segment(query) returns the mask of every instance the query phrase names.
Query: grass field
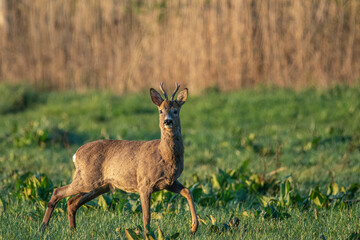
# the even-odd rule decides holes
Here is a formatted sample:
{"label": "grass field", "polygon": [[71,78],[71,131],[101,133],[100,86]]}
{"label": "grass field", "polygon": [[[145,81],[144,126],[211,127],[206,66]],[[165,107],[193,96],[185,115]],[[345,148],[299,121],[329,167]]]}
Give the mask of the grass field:
{"label": "grass field", "polygon": [[[185,170],[179,180],[192,189],[201,223],[194,239],[359,239],[360,229],[359,179],[360,171],[360,85],[352,87],[338,86],[325,90],[310,89],[298,91],[288,89],[263,87],[228,93],[219,92],[215,89],[209,89],[201,94],[191,95],[181,111],[182,130],[185,148]],[[127,194],[117,191],[91,202],[79,210],[77,216],[78,229],[75,233],[68,229],[66,201],[60,202],[45,233],[38,232],[45,209],[45,205],[54,187],[70,183],[74,169],[71,157],[78,147],[87,142],[101,138],[140,140],[148,140],[159,138],[158,113],[147,92],[129,95],[116,95],[109,92],[89,91],[85,93],[65,92],[38,92],[29,87],[21,85],[15,86],[0,84],[0,217],[0,239],[125,239],[125,229],[141,230],[142,223],[138,197],[134,194]],[[191,217],[185,200],[166,192],[153,194],[151,229],[159,240],[158,226],[166,239],[179,233],[178,239],[190,238]],[[235,225],[228,222],[236,217],[239,221]]]}

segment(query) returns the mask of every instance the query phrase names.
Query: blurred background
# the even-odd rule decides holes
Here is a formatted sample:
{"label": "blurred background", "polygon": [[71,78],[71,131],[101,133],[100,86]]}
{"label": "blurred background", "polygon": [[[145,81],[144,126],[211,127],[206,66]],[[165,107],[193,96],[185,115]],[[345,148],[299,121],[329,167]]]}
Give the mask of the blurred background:
{"label": "blurred background", "polygon": [[195,91],[215,86],[221,90],[230,90],[257,85],[273,85],[295,88],[332,86],[337,83],[354,84],[359,80],[360,72],[360,0],[310,0],[306,1],[276,0],[259,1],[253,0],[199,0],[195,1],[183,0],[126,0],[122,1],[116,0],[0,0],[0,81],[13,82],[27,82],[41,89],[59,90],[110,89],[116,92],[137,92],[164,81],[170,83],[179,82]]}

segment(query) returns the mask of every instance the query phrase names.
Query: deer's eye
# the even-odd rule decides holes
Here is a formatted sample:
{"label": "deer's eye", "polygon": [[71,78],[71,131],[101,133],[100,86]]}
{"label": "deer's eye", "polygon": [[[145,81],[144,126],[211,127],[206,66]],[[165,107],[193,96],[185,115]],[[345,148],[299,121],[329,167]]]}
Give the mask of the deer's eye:
{"label": "deer's eye", "polygon": [[159,112],[161,115],[163,113],[161,109]]}
{"label": "deer's eye", "polygon": [[176,110],[175,109],[173,113],[176,114],[179,112]]}

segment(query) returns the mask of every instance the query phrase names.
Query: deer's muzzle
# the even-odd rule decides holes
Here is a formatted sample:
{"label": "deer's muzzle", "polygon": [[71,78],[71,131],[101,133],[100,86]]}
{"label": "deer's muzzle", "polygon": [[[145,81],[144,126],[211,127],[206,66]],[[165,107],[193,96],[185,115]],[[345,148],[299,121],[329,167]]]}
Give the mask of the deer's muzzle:
{"label": "deer's muzzle", "polygon": [[164,122],[164,127],[167,128],[172,129],[173,127],[173,120],[171,119],[165,119]]}

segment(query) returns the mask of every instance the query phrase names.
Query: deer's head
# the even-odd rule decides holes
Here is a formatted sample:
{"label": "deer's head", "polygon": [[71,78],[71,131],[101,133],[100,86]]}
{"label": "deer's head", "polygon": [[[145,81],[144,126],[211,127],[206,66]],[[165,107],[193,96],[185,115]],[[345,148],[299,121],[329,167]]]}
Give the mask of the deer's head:
{"label": "deer's head", "polygon": [[163,85],[161,82],[160,88],[164,95],[165,100],[155,89],[151,88],[150,91],[150,95],[153,102],[158,108],[159,112],[159,126],[162,131],[171,131],[180,129],[180,118],[179,114],[182,106],[186,101],[188,94],[188,89],[186,88],[180,92],[175,101],[174,98],[176,94],[179,89],[180,85],[176,84],[176,89],[172,94],[170,100],[169,100],[167,95],[163,87]]}

